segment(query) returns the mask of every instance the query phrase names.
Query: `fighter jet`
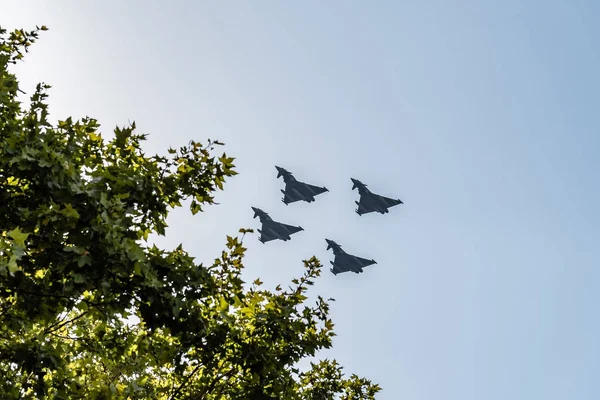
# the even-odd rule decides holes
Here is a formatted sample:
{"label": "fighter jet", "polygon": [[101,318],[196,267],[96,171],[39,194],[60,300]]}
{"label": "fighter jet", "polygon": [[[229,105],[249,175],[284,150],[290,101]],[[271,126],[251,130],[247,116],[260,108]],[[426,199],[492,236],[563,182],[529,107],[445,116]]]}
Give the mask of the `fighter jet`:
{"label": "fighter jet", "polygon": [[405,204],[399,199],[393,199],[372,193],[365,184],[354,178],[351,179],[353,183],[352,190],[358,188],[360,196],[360,200],[355,202],[357,205],[356,213],[359,215],[370,213],[375,211],[382,214],[388,213],[390,208],[399,204]]}
{"label": "fighter jet", "polygon": [[347,272],[351,271],[357,274],[363,272],[363,268],[370,265],[376,264],[375,260],[370,260],[352,255],[349,254],[342,250],[341,246],[332,240],[328,239],[325,239],[328,245],[326,250],[332,249],[335,256],[334,261],[330,261],[333,267],[329,270],[335,275],[339,273]]}
{"label": "fighter jet", "polygon": [[310,203],[315,201],[315,196],[328,191],[327,187],[320,187],[312,185],[296,180],[292,173],[281,167],[275,166],[278,172],[277,178],[283,177],[283,179],[286,184],[285,190],[281,190],[284,196],[281,201],[287,205],[294,202],[302,200]]}
{"label": "fighter jet", "polygon": [[290,235],[305,230],[299,226],[293,226],[274,221],[267,213],[260,209],[252,206],[254,213],[254,218],[259,217],[260,221],[262,224],[262,230],[258,228],[258,232],[261,234],[259,241],[263,243],[273,240],[278,239],[285,241],[290,240]]}

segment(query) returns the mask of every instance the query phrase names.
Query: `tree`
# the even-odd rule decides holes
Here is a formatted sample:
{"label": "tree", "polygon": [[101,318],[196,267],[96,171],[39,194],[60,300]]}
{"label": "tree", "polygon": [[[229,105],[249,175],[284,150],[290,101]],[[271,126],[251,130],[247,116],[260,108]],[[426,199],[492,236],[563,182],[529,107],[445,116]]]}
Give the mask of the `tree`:
{"label": "tree", "polygon": [[38,84],[26,108],[18,101],[19,84],[15,75],[9,72],[9,66],[21,60],[44,26],[30,31],[17,30],[9,34],[0,28],[0,327],[0,398],[108,399],[117,398],[172,399],[373,399],[380,386],[354,375],[345,378],[336,360],[322,360],[303,372],[296,368],[297,362],[332,346],[333,324],[328,316],[329,304],[321,296],[313,307],[306,304],[306,290],[321,273],[321,263],[314,257],[304,261],[305,273],[284,290],[279,286],[273,291],[263,290],[259,279],[247,288],[241,278],[244,254],[243,237],[252,230],[241,229],[237,237],[227,236],[226,250],[210,266],[199,264],[180,246],[169,252],[148,243],[149,234],[164,235],[169,210],[189,200],[192,215],[212,204],[215,191],[223,188],[224,180],[235,175],[232,156],[214,156],[214,149],[223,143],[208,140],[205,145],[193,141],[178,149],[168,149],[168,156],[146,156],[141,147],[146,135],[136,133],[135,125],[115,129],[112,140],[104,139],[94,118],[49,122],[47,84]]}

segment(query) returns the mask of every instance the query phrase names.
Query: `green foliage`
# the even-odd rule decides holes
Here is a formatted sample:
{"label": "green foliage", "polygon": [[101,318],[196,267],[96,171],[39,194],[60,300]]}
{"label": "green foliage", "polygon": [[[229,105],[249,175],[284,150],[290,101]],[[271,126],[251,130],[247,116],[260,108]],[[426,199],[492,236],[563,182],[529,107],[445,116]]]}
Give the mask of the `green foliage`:
{"label": "green foliage", "polygon": [[212,155],[215,147],[223,144],[209,140],[205,145],[192,141],[188,146],[168,150],[168,156],[146,156],[141,145],[146,136],[136,133],[135,125],[115,129],[111,141],[102,137],[97,120],[87,117],[75,122],[71,117],[52,125],[46,101],[48,85],[38,84],[27,109],[18,101],[19,83],[7,67],[21,59],[44,26],[31,32],[19,30],[9,34],[0,28],[0,399],[122,399],[372,399],[380,387],[354,375],[345,379],[336,361],[324,360],[302,373],[295,367],[299,361],[331,346],[334,333],[328,303],[319,297],[315,306],[306,305],[306,290],[321,273],[321,264],[314,258],[304,261],[305,271],[287,290],[263,291],[259,279],[248,289],[241,278],[244,257],[243,236],[252,230],[240,229],[241,237],[227,237],[226,250],[209,266],[199,264],[180,246],[170,252],[147,244],[149,234],[164,235],[169,210],[189,198],[193,215],[214,202],[213,195],[234,172],[233,157]]}

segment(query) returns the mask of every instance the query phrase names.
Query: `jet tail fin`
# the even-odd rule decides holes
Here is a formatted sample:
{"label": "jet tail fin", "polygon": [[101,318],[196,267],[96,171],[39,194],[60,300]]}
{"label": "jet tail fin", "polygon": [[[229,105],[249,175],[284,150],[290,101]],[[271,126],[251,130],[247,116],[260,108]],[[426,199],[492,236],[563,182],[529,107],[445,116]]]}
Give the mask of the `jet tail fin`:
{"label": "jet tail fin", "polygon": [[284,176],[284,180],[286,175],[291,175],[288,171],[281,167],[277,166],[275,166],[278,172],[277,177],[278,178]]}
{"label": "jet tail fin", "polygon": [[326,239],[327,245],[327,250],[334,248],[340,248],[340,247],[337,243],[332,240]]}
{"label": "jet tail fin", "polygon": [[351,179],[353,183],[352,190],[354,190],[357,188],[359,188],[359,191],[363,190],[361,188],[365,189],[367,185],[363,183],[357,179],[353,178],[351,178]]}

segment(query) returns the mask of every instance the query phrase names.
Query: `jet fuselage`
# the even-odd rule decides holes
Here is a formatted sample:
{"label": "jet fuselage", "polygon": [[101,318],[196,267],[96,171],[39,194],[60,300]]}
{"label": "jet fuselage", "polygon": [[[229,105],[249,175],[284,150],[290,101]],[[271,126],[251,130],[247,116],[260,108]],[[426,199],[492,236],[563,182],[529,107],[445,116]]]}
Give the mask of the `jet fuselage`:
{"label": "jet fuselage", "polygon": [[278,172],[277,178],[282,177],[286,185],[281,191],[284,196],[281,201],[287,205],[294,202],[302,200],[311,203],[315,201],[315,196],[328,191],[327,188],[323,187],[314,186],[298,180],[294,177],[292,173],[279,166],[275,166]]}
{"label": "jet fuselage", "polygon": [[351,271],[357,274],[362,273],[365,266],[376,264],[375,260],[370,260],[362,258],[346,253],[339,244],[329,239],[325,239],[327,243],[327,250],[332,249],[334,256],[334,261],[330,261],[331,265],[334,267],[329,270],[335,275],[345,272]]}
{"label": "jet fuselage", "polygon": [[273,220],[267,213],[260,209],[252,206],[254,213],[254,218],[258,217],[262,225],[260,229],[256,230],[261,234],[259,241],[264,243],[271,240],[278,239],[285,241],[291,240],[291,235],[304,229],[302,227],[289,225],[279,222]]}
{"label": "jet fuselage", "polygon": [[355,211],[360,215],[374,211],[383,214],[389,213],[389,208],[399,204],[403,204],[402,200],[388,198],[374,193],[369,190],[365,184],[355,178],[351,178],[353,183],[352,190],[358,189],[360,200],[354,202],[359,208]]}

